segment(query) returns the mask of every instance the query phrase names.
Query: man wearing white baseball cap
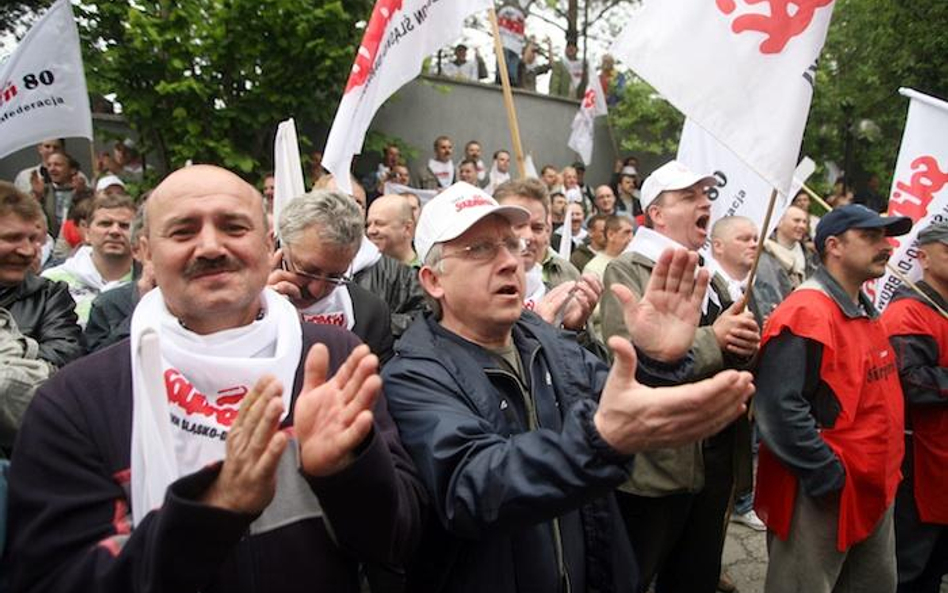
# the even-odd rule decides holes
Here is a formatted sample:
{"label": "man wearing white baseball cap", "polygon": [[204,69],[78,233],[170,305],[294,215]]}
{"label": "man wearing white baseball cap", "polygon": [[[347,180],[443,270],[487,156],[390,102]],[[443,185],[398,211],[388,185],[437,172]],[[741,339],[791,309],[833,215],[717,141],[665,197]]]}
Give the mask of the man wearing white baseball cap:
{"label": "man wearing white baseball cap", "polygon": [[522,305],[525,283],[521,242],[512,227],[529,218],[525,208],[501,205],[475,186],[458,182],[429,202],[421,213],[415,245],[423,262],[419,278],[433,311],[417,319],[403,336],[383,374],[384,396],[404,442],[432,499],[433,513],[417,564],[409,568],[407,590],[508,593],[523,591],[633,591],[637,584],[636,564],[611,491],[627,478],[635,454],[647,448],[676,445],[713,434],[740,414],[753,387],[748,373],[728,372],[687,387],[653,388],[640,384],[635,377],[656,382],[685,374],[692,363],[685,355],[692,342],[708,273],[694,274],[697,257],[682,250],[665,252],[656,266],[655,280],[638,305],[630,301],[627,310],[633,342],[616,338],[611,344],[617,360],[613,369]]}
{"label": "man wearing white baseball cap", "polygon": [[[727,508],[734,481],[734,458],[737,447],[750,448],[749,438],[736,438],[734,424],[704,441],[694,440],[677,447],[638,455],[630,479],[616,495],[643,575],[643,590],[657,576],[659,590],[671,592],[712,593],[718,584]],[[625,254],[609,263],[602,280],[607,289],[601,302],[603,338],[628,337],[626,301],[630,295],[641,296],[658,270],[656,265],[663,251],[672,248],[696,252],[708,238],[711,204],[706,191],[717,183],[713,176],[694,172],[675,160],[655,170],[643,183],[641,201],[646,223],[638,229]],[[746,363],[758,349],[760,331],[750,312],[737,313],[739,304],[732,304],[725,279],[711,274],[711,284],[691,350],[696,362],[686,381],[697,380],[727,368],[738,368]]]}

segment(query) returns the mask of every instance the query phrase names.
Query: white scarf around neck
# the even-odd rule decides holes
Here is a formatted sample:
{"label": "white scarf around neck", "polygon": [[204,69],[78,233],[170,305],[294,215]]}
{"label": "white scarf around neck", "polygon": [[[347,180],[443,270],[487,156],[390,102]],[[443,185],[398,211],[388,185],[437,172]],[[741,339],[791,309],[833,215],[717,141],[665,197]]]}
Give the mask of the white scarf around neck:
{"label": "white scarf around neck", "polygon": [[539,302],[546,294],[547,288],[542,278],[542,265],[537,263],[525,274],[526,282],[526,297],[524,300],[524,308],[534,312]]}
{"label": "white scarf around neck", "polygon": [[355,317],[351,295],[347,286],[341,285],[335,288],[327,295],[315,303],[299,311],[305,322],[343,327],[351,331],[355,324]]}
{"label": "white scarf around neck", "polygon": [[437,179],[439,184],[443,188],[447,188],[453,183],[455,175],[455,166],[450,160],[445,162],[440,161],[436,159],[429,159],[428,164],[429,169]]}
{"label": "white scarf around neck", "polygon": [[127,282],[127,278],[113,281],[106,281],[96,267],[92,255],[92,247],[86,244],[80,248],[61,265],[63,269],[79,279],[83,284],[98,291],[103,292],[121,285]]}
{"label": "white scarf around neck", "polygon": [[[676,241],[647,227],[642,226],[636,232],[632,240],[623,253],[636,253],[645,257],[653,262],[657,263],[663,251],[670,248],[679,249],[688,249]],[[709,302],[714,302],[717,306],[721,307],[718,296],[709,284],[709,286],[702,304],[702,312],[707,314]],[[713,275],[715,271],[709,270]]]}
{"label": "white scarf around neck", "polygon": [[354,275],[369,267],[376,264],[382,258],[382,254],[375,244],[370,241],[367,237],[363,235],[360,244],[359,249],[350,266],[348,272],[349,275]]}
{"label": "white scarf around neck", "polygon": [[288,300],[268,288],[261,293],[265,316],[248,325],[201,336],[187,329],[168,311],[161,290],[156,288],[145,295],[134,310],[131,325],[131,346],[133,407],[131,461],[131,487],[133,524],[137,525],[148,512],[162,505],[168,485],[176,480],[225,457],[225,436],[237,415],[241,400],[264,374],[274,374],[283,386],[284,418],[289,411],[296,370],[302,357],[302,330],[297,311]]}

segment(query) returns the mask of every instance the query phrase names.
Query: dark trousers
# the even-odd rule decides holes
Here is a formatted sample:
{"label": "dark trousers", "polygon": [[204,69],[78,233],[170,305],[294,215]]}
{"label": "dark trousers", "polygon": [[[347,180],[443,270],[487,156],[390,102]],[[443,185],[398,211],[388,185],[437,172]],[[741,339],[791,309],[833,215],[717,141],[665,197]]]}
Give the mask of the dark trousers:
{"label": "dark trousers", "polygon": [[914,496],[914,461],[911,437],[907,435],[905,455],[902,467],[904,477],[898,488],[895,507],[895,533],[899,584],[898,593],[938,593],[943,576],[948,574],[948,526],[920,522]]}
{"label": "dark trousers", "polygon": [[676,494],[659,497],[645,497],[618,491],[617,499],[642,575],[640,591],[646,592],[652,580],[656,579],[656,593],[714,593],[719,580],[726,522],[725,518],[733,484],[733,433],[727,429],[707,442],[704,447],[705,485],[701,492]]}

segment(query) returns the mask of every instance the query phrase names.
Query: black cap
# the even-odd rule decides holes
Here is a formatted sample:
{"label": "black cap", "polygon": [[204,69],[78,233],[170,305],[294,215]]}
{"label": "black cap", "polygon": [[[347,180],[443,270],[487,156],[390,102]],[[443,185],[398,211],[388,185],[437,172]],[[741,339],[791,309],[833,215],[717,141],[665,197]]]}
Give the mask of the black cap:
{"label": "black cap", "polygon": [[861,229],[884,228],[886,236],[896,236],[903,235],[909,232],[913,225],[911,218],[905,217],[882,217],[876,212],[860,204],[850,204],[832,210],[821,219],[816,229],[815,242],[817,251],[822,254],[826,239],[831,236],[837,236],[851,229]]}
{"label": "black cap", "polygon": [[577,161],[572,164],[573,169],[585,171],[587,169],[586,168],[585,164],[581,161]]}
{"label": "black cap", "polygon": [[944,221],[931,224],[919,232],[917,236],[917,241],[919,245],[924,245],[938,242],[948,244],[948,221]]}

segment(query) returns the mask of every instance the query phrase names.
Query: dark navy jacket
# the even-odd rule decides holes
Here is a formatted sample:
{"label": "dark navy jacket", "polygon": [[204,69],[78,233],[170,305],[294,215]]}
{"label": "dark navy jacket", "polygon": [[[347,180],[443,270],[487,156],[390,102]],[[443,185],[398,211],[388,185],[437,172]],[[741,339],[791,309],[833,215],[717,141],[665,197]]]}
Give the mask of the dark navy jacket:
{"label": "dark navy jacket", "polygon": [[416,320],[396,346],[396,356],[384,368],[383,386],[390,410],[431,498],[433,513],[422,549],[408,578],[410,592],[440,591],[505,593],[573,591],[632,591],[636,586],[637,568],[612,491],[627,478],[633,459],[616,453],[599,435],[592,420],[609,370],[607,365],[531,312],[525,312],[513,328],[513,338],[528,378],[531,404],[525,401],[524,390],[516,376],[502,368],[491,353],[441,327],[430,314]]}

